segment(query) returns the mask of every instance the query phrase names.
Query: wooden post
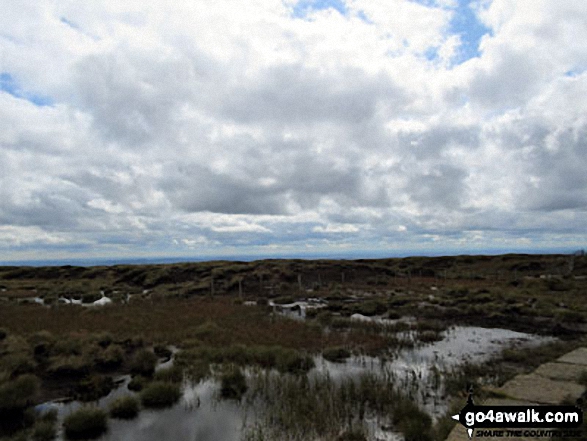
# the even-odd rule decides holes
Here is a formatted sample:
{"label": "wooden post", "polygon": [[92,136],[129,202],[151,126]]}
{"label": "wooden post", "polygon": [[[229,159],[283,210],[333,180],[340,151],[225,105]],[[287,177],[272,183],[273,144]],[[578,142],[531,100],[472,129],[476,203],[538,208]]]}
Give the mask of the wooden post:
{"label": "wooden post", "polygon": [[210,290],[210,295],[212,299],[214,296],[214,280],[212,276],[211,275]]}
{"label": "wooden post", "polygon": [[242,301],[243,296],[242,283],[242,278],[239,278],[238,283],[239,293],[239,297]]}
{"label": "wooden post", "polygon": [[298,288],[301,293],[302,290],[302,275],[300,274],[299,273],[297,277],[298,283]]}
{"label": "wooden post", "polygon": [[343,271],[341,274],[341,284],[343,284],[344,286],[345,280],[345,274]]}

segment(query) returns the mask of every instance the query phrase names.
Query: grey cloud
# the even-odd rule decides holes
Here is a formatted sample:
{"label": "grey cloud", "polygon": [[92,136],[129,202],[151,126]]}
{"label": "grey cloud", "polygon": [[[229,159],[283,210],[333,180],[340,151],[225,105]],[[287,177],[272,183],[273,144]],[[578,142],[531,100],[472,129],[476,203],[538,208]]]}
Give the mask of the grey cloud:
{"label": "grey cloud", "polygon": [[177,126],[184,105],[205,105],[214,93],[210,88],[211,81],[221,85],[222,79],[215,63],[198,53],[192,54],[182,54],[175,58],[153,60],[153,54],[143,53],[131,53],[129,49],[122,47],[116,51],[102,56],[87,56],[78,63],[72,81],[76,87],[76,99],[80,107],[92,115],[94,124],[103,137],[110,141],[118,142],[123,146],[128,145],[135,146],[175,136],[173,131]]}
{"label": "grey cloud", "polygon": [[587,210],[587,158],[585,154],[587,150],[587,126],[583,126],[577,130],[568,129],[560,131],[555,137],[558,146],[550,150],[546,145],[546,139],[536,145],[533,151],[520,168],[526,177],[534,177],[533,183],[522,186],[519,192],[519,202],[523,208],[538,211],[577,210]]}
{"label": "grey cloud", "polygon": [[166,176],[161,183],[161,188],[168,196],[174,205],[181,209],[189,212],[208,211],[220,213],[239,214],[284,214],[286,210],[284,193],[254,185],[249,182],[237,179],[231,176],[214,173],[205,167],[194,164],[180,166],[170,166],[166,172]]}
{"label": "grey cloud", "polygon": [[544,77],[543,67],[536,62],[529,53],[523,53],[504,48],[501,52],[496,54],[496,58],[493,64],[477,71],[469,87],[469,96],[473,104],[480,104],[494,111],[498,111],[522,105],[534,94],[539,90],[540,82]]}
{"label": "grey cloud", "polygon": [[49,189],[43,190],[36,190],[29,194],[23,202],[19,202],[5,198],[0,209],[0,224],[26,226],[37,226],[51,230],[64,230],[75,228],[79,226],[80,218],[83,217],[83,201],[80,196],[64,190],[57,191]]}
{"label": "grey cloud", "polygon": [[221,107],[222,113],[235,120],[243,123],[276,121],[282,124],[314,124],[326,121],[350,124],[359,124],[373,117],[378,108],[378,102],[382,101],[399,108],[406,104],[406,98],[399,88],[384,76],[369,77],[362,71],[350,69],[340,71],[336,74],[323,74],[316,70],[297,64],[274,67],[266,70],[249,82],[244,81],[227,96]]}
{"label": "grey cloud", "polygon": [[452,147],[464,147],[468,149],[477,149],[480,145],[480,139],[481,129],[479,125],[461,126],[442,123],[444,125],[431,127],[424,132],[418,132],[414,133],[406,132],[399,133],[398,140],[399,144],[408,155],[421,160],[425,159],[430,160],[439,160],[444,151]]}
{"label": "grey cloud", "polygon": [[408,184],[405,190],[412,200],[418,203],[420,207],[427,209],[429,206],[435,209],[454,210],[459,209],[465,200],[467,187],[464,181],[468,175],[467,171],[451,164],[446,163],[437,165],[427,173],[421,174],[416,174],[408,179]]}

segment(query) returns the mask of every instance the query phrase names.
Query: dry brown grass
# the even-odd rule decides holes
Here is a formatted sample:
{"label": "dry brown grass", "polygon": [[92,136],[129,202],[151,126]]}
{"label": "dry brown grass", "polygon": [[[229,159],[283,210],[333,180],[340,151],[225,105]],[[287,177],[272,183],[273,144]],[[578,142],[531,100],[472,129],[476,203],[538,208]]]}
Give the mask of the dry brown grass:
{"label": "dry brown grass", "polygon": [[[37,305],[26,305],[6,304],[0,310],[0,321],[10,334],[31,335],[40,331],[48,331],[56,337],[67,336],[73,331],[90,334],[108,332],[118,341],[134,338],[140,335],[149,342],[163,342],[180,345],[185,341],[198,340],[208,345],[221,346],[236,344],[272,346],[276,345],[316,352],[327,346],[350,345],[374,351],[386,347],[384,336],[359,333],[344,334],[338,333],[325,334],[317,323],[308,323],[270,315],[264,307],[251,307],[235,304],[231,298],[221,297],[213,299],[166,299],[153,302],[146,300],[137,301],[127,305],[117,305],[91,309],[75,306],[64,306],[48,308]],[[214,323],[217,332],[202,333],[202,325]]]}

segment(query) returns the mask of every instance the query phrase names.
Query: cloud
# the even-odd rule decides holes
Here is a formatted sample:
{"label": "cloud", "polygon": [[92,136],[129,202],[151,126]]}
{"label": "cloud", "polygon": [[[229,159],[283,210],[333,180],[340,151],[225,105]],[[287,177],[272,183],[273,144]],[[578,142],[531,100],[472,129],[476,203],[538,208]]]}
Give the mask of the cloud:
{"label": "cloud", "polygon": [[158,3],[101,1],[81,6],[76,2],[40,2],[30,9],[9,0],[2,13],[0,111],[0,227],[4,228],[0,249],[15,258],[25,251],[108,254],[171,254],[197,248],[202,253],[262,251],[273,245],[286,250],[370,249],[401,246],[410,249],[459,246],[492,247],[494,243],[540,247],[585,240],[587,195],[585,144],[587,128],[585,96],[587,85],[587,6],[575,1],[497,0],[480,2],[350,0],[320,5],[291,1],[259,0],[242,5],[238,2],[177,2],[173,8]]}
{"label": "cloud", "polygon": [[316,226],[311,230],[318,233],[355,233],[359,231],[359,228],[354,225],[347,224],[343,224],[337,225],[329,224],[325,226]]}

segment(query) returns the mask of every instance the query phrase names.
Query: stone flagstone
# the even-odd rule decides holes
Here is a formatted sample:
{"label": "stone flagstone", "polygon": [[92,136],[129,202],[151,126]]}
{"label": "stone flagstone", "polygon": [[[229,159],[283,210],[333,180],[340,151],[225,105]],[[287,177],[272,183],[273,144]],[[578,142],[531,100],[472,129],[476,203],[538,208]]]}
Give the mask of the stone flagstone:
{"label": "stone flagstone", "polygon": [[537,375],[555,380],[559,380],[577,382],[582,374],[587,371],[587,366],[567,363],[553,362],[549,363],[546,363],[537,368],[533,373]]}
{"label": "stone flagstone", "polygon": [[569,363],[582,365],[587,366],[587,348],[579,348],[559,358],[557,361],[565,363]]}
{"label": "stone flagstone", "polygon": [[[555,362],[546,363],[537,368],[531,375],[519,375],[496,390],[507,395],[511,399],[489,399],[483,405],[505,405],[560,404],[564,399],[577,400],[584,392],[586,388],[576,382],[587,368],[587,348],[579,348],[561,357]],[[465,428],[458,423],[448,436],[447,441],[468,441],[469,439]],[[493,440],[539,441],[545,438],[519,437],[492,437]],[[481,439],[474,435],[472,439]]]}
{"label": "stone flagstone", "polygon": [[567,398],[573,401],[577,400],[583,393],[584,387],[573,382],[552,380],[535,374],[520,375],[509,381],[502,387],[498,390],[510,397],[521,400],[543,404],[560,404]]}

